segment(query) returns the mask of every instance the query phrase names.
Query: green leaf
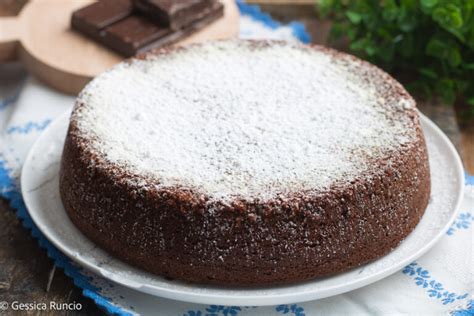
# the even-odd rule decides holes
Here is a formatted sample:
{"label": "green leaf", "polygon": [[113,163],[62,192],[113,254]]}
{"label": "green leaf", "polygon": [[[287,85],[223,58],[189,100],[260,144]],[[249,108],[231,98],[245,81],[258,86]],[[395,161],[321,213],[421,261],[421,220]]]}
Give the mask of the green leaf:
{"label": "green leaf", "polygon": [[474,70],[474,63],[465,63],[461,66],[464,66],[462,67],[468,70]]}
{"label": "green leaf", "polygon": [[439,58],[440,59],[445,59],[447,56],[447,52],[449,48],[446,43],[442,41],[436,37],[433,36],[429,41],[426,47],[425,51],[427,55]]}
{"label": "green leaf", "polygon": [[358,34],[357,29],[350,29],[348,30],[347,31],[347,37],[351,40],[357,39],[356,38]]}
{"label": "green leaf", "polygon": [[400,2],[401,6],[406,8],[409,9],[413,9],[415,8],[418,1],[416,0],[401,0]]}
{"label": "green leaf", "polygon": [[457,67],[461,64],[462,60],[460,49],[457,44],[451,41],[444,41],[436,37],[432,37],[428,43],[425,51],[427,55],[435,57],[441,60],[446,60],[449,64],[449,65],[453,67]]}
{"label": "green leaf", "polygon": [[339,23],[335,23],[332,28],[331,31],[332,35],[338,38],[344,35],[347,31],[352,32],[354,32],[354,30],[352,29],[347,30],[347,28],[346,26]]}
{"label": "green leaf", "polygon": [[402,7],[398,16],[398,25],[401,30],[405,32],[410,32],[416,28],[417,24],[417,19],[416,15],[411,13],[409,9],[405,7]]}
{"label": "green leaf", "polygon": [[322,15],[325,16],[329,14],[332,10],[334,5],[334,1],[332,0],[319,0],[317,3],[319,9]]}
{"label": "green leaf", "polygon": [[389,29],[387,28],[381,27],[377,30],[376,35],[386,40],[387,41],[391,41],[392,39],[392,35]]}
{"label": "green leaf", "polygon": [[387,21],[390,22],[394,21],[397,17],[398,13],[398,8],[394,0],[387,0],[382,2],[382,18]]}
{"label": "green leaf", "polygon": [[470,30],[470,34],[466,34],[466,38],[468,38],[464,41],[470,48],[470,49],[474,50],[474,18],[472,18],[472,22],[471,25],[467,26],[466,27]]}
{"label": "green leaf", "polygon": [[420,73],[425,76],[431,79],[436,79],[438,76],[434,70],[430,68],[422,68],[418,69],[419,72]]}
{"label": "green leaf", "polygon": [[422,8],[428,9],[430,9],[432,8],[438,4],[438,0],[422,0],[420,1]]}
{"label": "green leaf", "polygon": [[439,7],[434,10],[432,15],[433,19],[439,23],[442,27],[448,30],[453,30],[461,28],[463,24],[463,21],[460,9],[456,6],[452,4],[449,4],[443,7]]}
{"label": "green leaf", "polygon": [[377,53],[378,49],[376,45],[374,43],[370,42],[368,42],[365,47],[365,52],[366,52],[368,56],[373,56]]}
{"label": "green leaf", "polygon": [[356,51],[360,51],[364,49],[366,45],[367,41],[367,39],[366,38],[362,38],[360,39],[355,41],[350,44],[350,49]]}
{"label": "green leaf", "polygon": [[362,18],[362,16],[358,13],[351,11],[349,11],[345,13],[349,19],[352,23],[357,24],[361,22]]}
{"label": "green leaf", "polygon": [[461,55],[459,49],[455,47],[453,47],[449,50],[448,57],[448,61],[451,66],[456,67],[460,65],[462,61]]}

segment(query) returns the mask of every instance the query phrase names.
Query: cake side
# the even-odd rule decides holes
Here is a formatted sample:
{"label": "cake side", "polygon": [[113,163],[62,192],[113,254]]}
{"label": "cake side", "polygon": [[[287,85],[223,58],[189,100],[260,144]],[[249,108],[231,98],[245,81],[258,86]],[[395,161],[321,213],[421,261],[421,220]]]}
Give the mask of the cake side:
{"label": "cake side", "polygon": [[[386,104],[398,104],[384,112],[394,119],[403,118],[407,132],[394,135],[401,140],[389,148],[384,148],[374,156],[365,157],[364,165],[370,167],[360,169],[349,177],[343,175],[326,186],[251,196],[243,194],[219,198],[198,186],[163,186],[156,179],[109,161],[109,157],[91,145],[95,140],[83,130],[81,111],[89,106],[79,97],[72,117],[64,148],[60,178],[61,198],[72,221],[89,238],[118,258],[156,274],[182,280],[214,284],[255,285],[295,282],[340,272],[376,259],[390,251],[413,230],[423,214],[429,199],[430,187],[429,170],[426,147],[413,100],[399,84],[386,74],[376,68],[353,57],[318,47],[313,47],[335,58],[341,63],[357,63],[360,78],[378,81],[377,89]],[[270,42],[252,42],[255,47],[277,45]],[[143,58],[156,58],[150,55]]]}
{"label": "cake side", "polygon": [[236,202],[230,205],[215,203],[209,205],[203,197],[197,197],[188,191],[168,191],[140,190],[124,181],[116,181],[110,177],[111,170],[90,169],[89,157],[77,158],[82,151],[70,137],[65,147],[61,177],[61,196],[71,219],[86,236],[120,259],[154,273],[175,279],[206,283],[246,285],[294,282],[340,272],[373,260],[389,252],[412,231],[422,216],[429,199],[429,173],[423,141],[395,156],[396,163],[384,166],[379,173],[364,181],[355,181],[352,189],[335,188],[323,194],[309,198],[304,195],[265,203],[252,203]]}

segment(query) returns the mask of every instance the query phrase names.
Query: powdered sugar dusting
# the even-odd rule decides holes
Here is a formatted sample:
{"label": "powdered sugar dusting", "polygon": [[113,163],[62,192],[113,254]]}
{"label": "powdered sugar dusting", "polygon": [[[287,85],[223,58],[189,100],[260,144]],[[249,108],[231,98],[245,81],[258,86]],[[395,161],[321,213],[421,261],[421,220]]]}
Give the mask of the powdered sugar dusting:
{"label": "powdered sugar dusting", "polygon": [[157,185],[164,187],[184,186],[200,191],[214,198],[227,199],[235,197],[269,199],[276,195],[303,190],[321,190],[339,181],[349,181],[370,168],[367,161],[387,156],[389,152],[414,139],[415,131],[412,119],[407,113],[414,113],[414,104],[412,99],[404,95],[397,99],[387,97],[385,88],[376,84],[377,78],[359,75],[357,70],[364,66],[350,58],[337,58],[326,52],[292,44],[256,45],[252,42],[225,41],[202,45],[170,54],[121,64],[92,81],[77,100],[84,105],[74,112],[80,132],[93,137],[90,146],[109,162],[116,164],[135,174],[154,179]]}

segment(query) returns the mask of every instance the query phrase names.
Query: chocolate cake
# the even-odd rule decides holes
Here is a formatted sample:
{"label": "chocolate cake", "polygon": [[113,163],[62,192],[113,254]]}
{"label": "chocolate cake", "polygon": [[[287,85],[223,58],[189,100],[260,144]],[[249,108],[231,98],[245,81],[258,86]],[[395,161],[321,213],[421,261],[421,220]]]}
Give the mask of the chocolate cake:
{"label": "chocolate cake", "polygon": [[89,238],[105,250],[127,263],[164,277],[193,282],[232,285],[264,285],[303,281],[344,271],[379,258],[394,249],[415,227],[424,213],[430,194],[429,166],[424,138],[414,100],[397,81],[376,67],[349,55],[322,47],[279,42],[234,40],[208,43],[157,51],[123,63],[94,79],[80,94],[72,114],[63,153],[60,178],[60,190],[63,203],[72,221]]}

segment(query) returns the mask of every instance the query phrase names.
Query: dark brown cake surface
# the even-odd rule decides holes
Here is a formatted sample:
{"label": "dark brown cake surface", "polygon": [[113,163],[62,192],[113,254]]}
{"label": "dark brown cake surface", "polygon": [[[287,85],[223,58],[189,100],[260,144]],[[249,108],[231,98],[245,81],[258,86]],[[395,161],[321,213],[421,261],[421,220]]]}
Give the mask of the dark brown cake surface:
{"label": "dark brown cake surface", "polygon": [[65,143],[61,167],[60,190],[63,203],[71,219],[84,234],[104,249],[124,261],[159,275],[186,281],[232,285],[257,285],[296,282],[341,272],[383,256],[399,244],[417,225],[427,205],[430,192],[429,168],[425,143],[414,101],[398,82],[377,68],[354,57],[321,47],[264,41],[223,41],[161,51],[119,65],[93,80],[78,97]]}

